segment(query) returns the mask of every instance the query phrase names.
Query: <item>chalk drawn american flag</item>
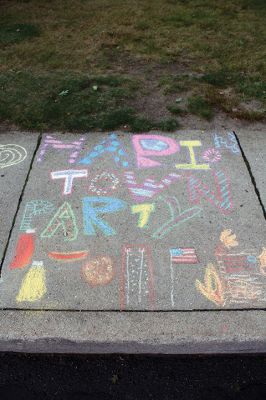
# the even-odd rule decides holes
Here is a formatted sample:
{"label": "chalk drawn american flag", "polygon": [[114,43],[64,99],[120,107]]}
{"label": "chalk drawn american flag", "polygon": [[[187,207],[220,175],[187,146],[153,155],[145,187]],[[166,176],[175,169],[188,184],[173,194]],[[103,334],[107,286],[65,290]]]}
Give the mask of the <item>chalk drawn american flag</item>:
{"label": "chalk drawn american flag", "polygon": [[170,249],[170,254],[172,263],[175,264],[196,264],[198,263],[198,259],[194,248],[172,248],[174,249]]}

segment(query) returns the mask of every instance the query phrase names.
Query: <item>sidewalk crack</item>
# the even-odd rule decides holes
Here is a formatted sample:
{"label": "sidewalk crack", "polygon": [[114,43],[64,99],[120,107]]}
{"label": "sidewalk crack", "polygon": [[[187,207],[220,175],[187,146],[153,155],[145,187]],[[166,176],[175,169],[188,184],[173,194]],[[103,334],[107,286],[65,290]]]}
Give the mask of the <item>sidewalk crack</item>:
{"label": "sidewalk crack", "polygon": [[16,211],[13,218],[11,227],[8,236],[1,261],[0,268],[0,279],[2,275],[2,269],[3,265],[9,245],[10,240],[16,220],[24,194],[29,178],[31,171],[33,167],[33,164],[41,142],[42,136],[41,132],[38,136],[36,147],[33,153],[32,157],[26,177],[18,202]]}
{"label": "sidewalk crack", "polygon": [[253,186],[258,199],[263,212],[264,217],[266,220],[266,211],[263,203],[261,197],[260,192],[257,186],[255,178],[252,172],[252,170],[249,162],[246,156],[242,147],[239,139],[235,131],[233,131],[234,134],[238,143],[239,148],[241,152],[244,162],[248,170]]}

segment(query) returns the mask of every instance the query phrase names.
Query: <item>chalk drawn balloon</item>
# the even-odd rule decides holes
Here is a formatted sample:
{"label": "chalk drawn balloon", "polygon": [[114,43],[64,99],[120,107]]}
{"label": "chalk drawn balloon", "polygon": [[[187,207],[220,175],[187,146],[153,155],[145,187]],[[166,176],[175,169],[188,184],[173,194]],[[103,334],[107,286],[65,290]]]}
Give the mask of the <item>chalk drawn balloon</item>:
{"label": "chalk drawn balloon", "polygon": [[5,168],[10,166],[15,165],[21,162],[27,157],[27,153],[26,149],[21,146],[14,144],[8,144],[4,145],[0,145],[0,168]]}
{"label": "chalk drawn balloon", "polygon": [[105,285],[109,283],[113,280],[115,273],[112,263],[112,258],[103,256],[105,257],[100,257],[90,261],[83,265],[82,270],[82,274],[86,282],[90,284],[92,287]]}

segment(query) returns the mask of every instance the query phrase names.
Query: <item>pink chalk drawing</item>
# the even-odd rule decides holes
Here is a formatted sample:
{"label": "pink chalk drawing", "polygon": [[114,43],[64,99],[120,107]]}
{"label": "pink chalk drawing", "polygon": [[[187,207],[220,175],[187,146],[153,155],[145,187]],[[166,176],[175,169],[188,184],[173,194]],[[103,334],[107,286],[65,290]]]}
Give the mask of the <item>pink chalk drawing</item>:
{"label": "pink chalk drawing", "polygon": [[215,163],[221,160],[221,155],[219,151],[213,148],[209,148],[211,149],[208,149],[203,153],[202,158],[206,161],[210,163]]}
{"label": "pink chalk drawing", "polygon": [[80,178],[87,177],[88,175],[88,171],[86,170],[63,170],[61,171],[57,171],[51,172],[51,176],[52,180],[60,179],[64,179],[63,193],[61,194],[65,195],[68,195],[72,193],[73,183],[74,178]]}
{"label": "pink chalk drawing", "polygon": [[187,180],[189,197],[192,204],[199,204],[202,198],[204,198],[210,203],[218,208],[222,214],[225,214],[232,211],[233,207],[233,203],[231,198],[230,185],[230,180],[221,169],[217,171],[212,171],[216,188],[216,193],[210,189],[210,187],[205,184],[198,178],[192,175],[188,175]]}
{"label": "pink chalk drawing", "polygon": [[139,307],[150,309],[154,308],[155,295],[154,290],[153,265],[150,247],[145,245],[125,245],[122,249],[122,260],[120,286],[120,305],[121,311],[125,309],[133,309]]}
{"label": "pink chalk drawing", "polygon": [[124,173],[125,180],[129,191],[135,201],[141,202],[146,201],[147,198],[152,198],[158,194],[171,184],[181,179],[181,175],[175,173],[171,173],[166,176],[158,182],[153,179],[149,178],[145,179],[144,183],[138,184],[137,182],[135,173],[132,171],[128,171]]}
{"label": "pink chalk drawing", "polygon": [[148,134],[142,134],[138,135],[132,135],[132,142],[135,149],[137,166],[139,168],[147,168],[160,166],[161,162],[150,159],[149,157],[159,157],[168,156],[175,153],[180,150],[178,143],[173,139],[165,136]]}
{"label": "pink chalk drawing", "polygon": [[91,182],[89,186],[89,191],[97,194],[98,196],[107,195],[116,190],[117,189],[120,182],[116,175],[112,173],[106,172],[105,171],[97,175],[92,179],[91,178]]}
{"label": "pink chalk drawing", "polygon": [[37,162],[42,162],[46,153],[49,147],[50,148],[54,148],[52,149],[61,151],[64,150],[71,151],[68,161],[71,164],[75,163],[82,149],[85,139],[85,137],[82,137],[78,140],[76,140],[72,142],[64,142],[58,139],[57,139],[50,135],[47,135],[42,143],[37,159]]}

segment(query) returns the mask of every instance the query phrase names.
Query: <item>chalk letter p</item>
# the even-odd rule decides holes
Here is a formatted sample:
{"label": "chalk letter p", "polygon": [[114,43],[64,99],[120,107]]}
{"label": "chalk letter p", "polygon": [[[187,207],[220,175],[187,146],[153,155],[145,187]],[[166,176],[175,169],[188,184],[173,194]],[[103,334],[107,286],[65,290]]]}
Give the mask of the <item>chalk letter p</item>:
{"label": "chalk letter p", "polygon": [[147,156],[167,156],[175,153],[180,150],[178,143],[174,139],[167,137],[159,135],[148,135],[145,134],[141,135],[133,135],[132,140],[135,150],[136,154],[137,168],[146,168],[159,166],[162,164],[157,161],[152,160]]}

